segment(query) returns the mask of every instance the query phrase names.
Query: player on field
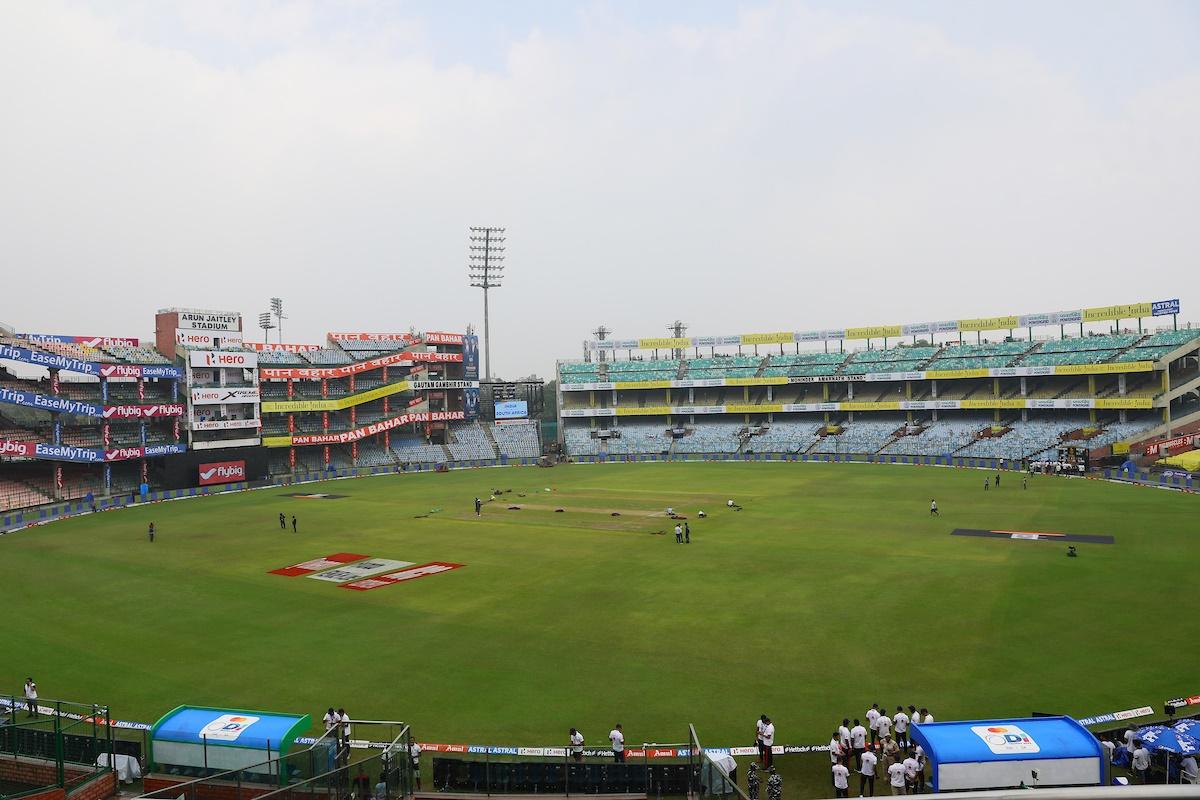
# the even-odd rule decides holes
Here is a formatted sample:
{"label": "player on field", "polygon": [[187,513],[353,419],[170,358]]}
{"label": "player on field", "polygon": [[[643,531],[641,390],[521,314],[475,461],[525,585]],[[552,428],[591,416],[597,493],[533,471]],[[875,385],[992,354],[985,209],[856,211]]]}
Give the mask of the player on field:
{"label": "player on field", "polygon": [[683,543],[682,527],[679,523],[674,526],[674,531],[677,543]]}
{"label": "player on field", "polygon": [[878,740],[878,721],[880,716],[879,703],[874,703],[870,709],[866,712],[867,726],[869,730],[870,741],[874,745]]}
{"label": "player on field", "polygon": [[849,769],[840,761],[837,763],[833,764],[831,768],[833,784],[835,789],[835,796],[838,798],[844,798],[848,796],[848,787]]}
{"label": "player on field", "polygon": [[294,514],[291,519],[291,523],[292,527],[294,533],[298,532],[297,519]]}
{"label": "player on field", "polygon": [[876,723],[877,725],[876,735],[878,740],[881,741],[891,733],[892,719],[885,713],[880,713]]}
{"label": "player on field", "polygon": [[614,759],[616,763],[625,763],[624,740],[621,723],[617,723],[612,731],[610,731],[609,737],[614,755]]}
{"label": "player on field", "polygon": [[895,725],[897,743],[899,747],[907,749],[908,744],[908,736],[907,731],[910,719],[904,711],[902,706],[897,706],[896,713],[893,718]]}
{"label": "player on field", "polygon": [[938,507],[936,501],[931,499],[930,512],[931,516],[939,516]]}
{"label": "player on field", "polygon": [[150,522],[148,529],[148,537],[150,542],[153,543],[155,540],[155,535],[156,531],[154,522]]}
{"label": "player on field", "polygon": [[577,762],[583,761],[585,739],[581,732],[572,727],[569,732],[569,739],[571,752],[573,759]]}
{"label": "player on field", "polygon": [[859,796],[873,797],[878,758],[874,752],[869,750],[862,755],[862,760],[860,770],[860,789]]}
{"label": "player on field", "polygon": [[861,769],[861,758],[866,749],[867,729],[861,724],[860,720],[854,719],[854,725],[850,730],[852,746],[852,750],[855,760],[855,769]]}
{"label": "player on field", "polygon": [[684,526],[684,543],[690,543],[690,528],[687,522],[685,522],[683,528]]}
{"label": "player on field", "polygon": [[280,529],[286,530],[286,526],[287,527],[285,514],[281,512],[279,515],[279,521]]}
{"label": "player on field", "polygon": [[475,497],[474,502],[475,513],[477,517],[481,516],[482,501],[479,497]]}

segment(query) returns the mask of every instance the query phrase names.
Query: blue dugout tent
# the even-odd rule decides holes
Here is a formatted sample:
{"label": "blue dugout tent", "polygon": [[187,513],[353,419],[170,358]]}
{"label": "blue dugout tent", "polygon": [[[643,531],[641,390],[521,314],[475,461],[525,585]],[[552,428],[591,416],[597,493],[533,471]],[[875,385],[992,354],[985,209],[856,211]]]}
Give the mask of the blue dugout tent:
{"label": "blue dugout tent", "polygon": [[911,728],[912,739],[924,749],[932,774],[932,787],[935,792],[1014,788],[1023,784],[1030,787],[1101,785],[1104,781],[1102,748],[1097,739],[1078,722],[1064,715],[1032,718],[946,722],[916,725]]}

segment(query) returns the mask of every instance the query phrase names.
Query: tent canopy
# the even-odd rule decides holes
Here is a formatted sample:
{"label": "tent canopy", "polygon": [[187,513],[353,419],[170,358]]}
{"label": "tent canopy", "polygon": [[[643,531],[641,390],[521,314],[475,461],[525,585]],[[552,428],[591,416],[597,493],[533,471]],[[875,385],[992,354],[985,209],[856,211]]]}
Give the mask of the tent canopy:
{"label": "tent canopy", "polygon": [[1068,717],[1053,716],[1031,718],[932,723],[914,725],[911,736],[925,751],[932,768],[934,791],[1015,787],[1021,785],[1096,785],[1102,781],[1101,747],[1095,737],[1076,721]]}

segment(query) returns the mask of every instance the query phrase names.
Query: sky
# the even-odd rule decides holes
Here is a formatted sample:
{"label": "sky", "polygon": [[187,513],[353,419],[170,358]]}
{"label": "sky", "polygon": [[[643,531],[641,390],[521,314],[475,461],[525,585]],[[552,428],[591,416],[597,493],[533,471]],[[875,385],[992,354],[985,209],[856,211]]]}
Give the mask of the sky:
{"label": "sky", "polygon": [[849,327],[1038,312],[1181,297],[1184,319],[1200,315],[1200,4],[1192,2],[618,2],[341,2],[0,0],[0,321],[25,332],[152,337],[154,310],[172,306],[241,311],[250,329],[273,295],[285,300],[284,342],[323,342],[325,332],[481,329],[483,297],[467,282],[468,227],[505,226],[508,250],[503,285],[491,293],[492,373],[506,377],[552,373],[555,359],[581,357],[582,343],[602,323],[618,338],[660,336],[678,318],[696,335]]}

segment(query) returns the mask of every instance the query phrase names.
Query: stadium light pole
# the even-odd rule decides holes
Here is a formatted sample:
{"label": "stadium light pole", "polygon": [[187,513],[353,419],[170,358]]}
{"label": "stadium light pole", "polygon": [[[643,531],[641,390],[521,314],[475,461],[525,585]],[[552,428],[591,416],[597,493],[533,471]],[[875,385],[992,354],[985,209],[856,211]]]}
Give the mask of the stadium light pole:
{"label": "stadium light pole", "polygon": [[490,362],[489,308],[488,299],[489,289],[500,287],[503,276],[505,252],[505,228],[497,227],[470,227],[469,265],[470,286],[483,289],[484,309],[484,337],[485,381],[491,381]]}
{"label": "stadium light pole", "polygon": [[273,296],[270,300],[271,311],[277,319],[278,337],[278,341],[282,344],[282,320],[288,318],[283,312],[283,302],[281,298]]}
{"label": "stadium light pole", "polygon": [[259,313],[259,325],[264,331],[264,344],[269,341],[269,330],[276,327],[271,321],[272,312],[267,311]]}

